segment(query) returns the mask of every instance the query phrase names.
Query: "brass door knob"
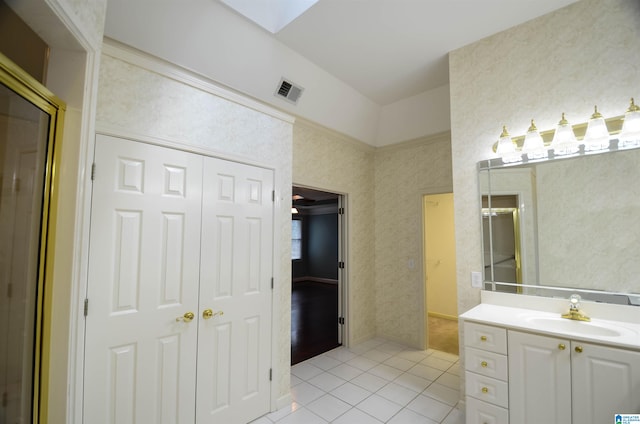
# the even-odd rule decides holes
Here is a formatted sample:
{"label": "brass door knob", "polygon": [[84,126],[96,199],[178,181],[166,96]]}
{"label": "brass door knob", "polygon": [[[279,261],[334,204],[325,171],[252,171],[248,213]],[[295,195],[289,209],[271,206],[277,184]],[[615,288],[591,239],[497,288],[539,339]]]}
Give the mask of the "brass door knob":
{"label": "brass door knob", "polygon": [[212,309],[207,309],[203,311],[203,315],[202,313],[204,319],[209,319],[218,315],[222,316],[224,313],[223,311],[219,311],[214,313]]}
{"label": "brass door knob", "polygon": [[583,350],[582,346],[577,346],[576,345],[575,350],[578,353],[582,353],[583,351]]}
{"label": "brass door knob", "polygon": [[487,341],[487,337],[486,336],[482,336],[481,335],[480,340],[484,342]]}
{"label": "brass door knob", "polygon": [[489,365],[488,364],[486,361],[482,361],[481,364],[482,367],[485,368]]}
{"label": "brass door knob", "polygon": [[485,394],[488,393],[489,389],[486,387],[482,387],[481,391]]}
{"label": "brass door knob", "polygon": [[183,316],[179,317],[176,318],[176,321],[180,321],[187,322],[187,323],[191,321],[195,318],[195,316],[193,312],[186,312]]}
{"label": "brass door knob", "polygon": [[560,343],[558,346],[559,350],[565,350],[566,347],[565,344]]}

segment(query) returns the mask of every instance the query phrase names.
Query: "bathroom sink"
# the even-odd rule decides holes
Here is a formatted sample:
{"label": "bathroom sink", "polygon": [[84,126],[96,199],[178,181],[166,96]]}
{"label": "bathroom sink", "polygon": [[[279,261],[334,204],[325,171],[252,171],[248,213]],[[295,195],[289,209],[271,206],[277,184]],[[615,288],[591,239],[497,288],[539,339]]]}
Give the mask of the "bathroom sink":
{"label": "bathroom sink", "polygon": [[587,322],[571,320],[559,317],[550,317],[532,316],[526,318],[526,321],[533,326],[553,331],[566,332],[588,336],[613,337],[619,337],[625,333],[621,328],[617,328],[604,324],[591,322]]}

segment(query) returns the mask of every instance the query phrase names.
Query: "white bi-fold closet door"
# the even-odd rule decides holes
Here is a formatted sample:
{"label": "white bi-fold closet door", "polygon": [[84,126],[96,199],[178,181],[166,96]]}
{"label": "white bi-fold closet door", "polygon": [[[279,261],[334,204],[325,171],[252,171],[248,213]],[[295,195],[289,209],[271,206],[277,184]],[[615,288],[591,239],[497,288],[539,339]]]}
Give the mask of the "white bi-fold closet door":
{"label": "white bi-fold closet door", "polygon": [[245,423],[269,411],[270,399],[273,208],[273,171],[262,168],[99,134],[96,141],[91,220],[85,347],[84,420],[87,424]]}

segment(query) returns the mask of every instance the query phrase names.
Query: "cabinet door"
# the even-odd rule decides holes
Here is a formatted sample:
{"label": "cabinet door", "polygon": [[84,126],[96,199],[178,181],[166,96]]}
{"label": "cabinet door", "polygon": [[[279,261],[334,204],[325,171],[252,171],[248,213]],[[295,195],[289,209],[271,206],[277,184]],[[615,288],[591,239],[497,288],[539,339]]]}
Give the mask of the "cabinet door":
{"label": "cabinet door", "polygon": [[509,367],[509,398],[510,422],[514,423],[547,424],[555,423],[564,424],[571,422],[571,367],[570,342],[563,339],[517,332],[509,330],[508,335]]}
{"label": "cabinet door", "polygon": [[575,342],[572,343],[573,422],[583,424],[613,422],[614,413],[640,414],[640,352]]}

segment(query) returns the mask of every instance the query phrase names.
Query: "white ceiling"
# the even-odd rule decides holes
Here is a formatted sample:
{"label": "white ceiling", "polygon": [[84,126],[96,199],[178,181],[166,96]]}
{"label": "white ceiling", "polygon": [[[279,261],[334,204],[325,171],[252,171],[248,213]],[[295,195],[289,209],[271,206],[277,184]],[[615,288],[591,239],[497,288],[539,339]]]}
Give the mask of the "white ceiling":
{"label": "white ceiling", "polygon": [[[340,80],[380,106],[384,106],[435,88],[448,84],[448,52],[572,3],[577,0],[319,0],[316,4],[275,35],[265,30],[265,36],[272,37]],[[172,1],[132,0],[108,0],[106,35],[119,40],[125,31],[135,36],[121,40],[139,48],[136,38],[144,39],[146,29],[154,25],[153,18],[162,16],[165,9],[168,14],[171,7],[194,8],[198,3],[191,0]],[[274,0],[239,0],[248,15],[252,7],[258,11]],[[197,22],[189,22],[179,32],[190,33],[199,30],[192,25],[203,25],[207,19],[196,11],[187,13],[197,17]],[[208,0],[225,4],[226,0]],[[172,32],[164,23],[157,23]],[[212,25],[217,25],[211,16]]]}
{"label": "white ceiling", "polygon": [[277,39],[380,105],[385,105],[448,84],[448,52],[572,3],[577,0],[321,0],[275,35]]}

